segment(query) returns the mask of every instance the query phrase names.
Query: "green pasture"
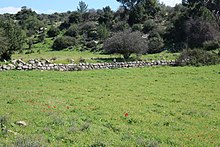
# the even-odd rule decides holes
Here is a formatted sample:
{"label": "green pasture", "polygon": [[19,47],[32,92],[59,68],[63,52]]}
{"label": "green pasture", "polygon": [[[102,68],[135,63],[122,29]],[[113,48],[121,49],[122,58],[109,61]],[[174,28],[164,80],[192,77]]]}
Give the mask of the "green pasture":
{"label": "green pasture", "polygon": [[[17,135],[4,131],[0,131],[0,146],[38,145],[41,146],[197,146],[206,147],[215,146],[220,146],[220,65],[215,66],[199,67],[151,67],[126,69],[104,70],[73,72],[35,71],[12,71],[0,72],[0,77],[1,81],[0,88],[0,120],[6,120],[3,125],[6,129],[18,133]],[[15,122],[20,120],[24,121],[28,123],[27,127],[15,125]]]}

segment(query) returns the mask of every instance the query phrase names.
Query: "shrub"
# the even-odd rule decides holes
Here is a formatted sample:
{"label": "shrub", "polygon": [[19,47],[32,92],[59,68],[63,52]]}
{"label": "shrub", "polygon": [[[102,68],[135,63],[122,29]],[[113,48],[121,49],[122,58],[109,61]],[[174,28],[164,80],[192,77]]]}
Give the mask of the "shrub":
{"label": "shrub", "polygon": [[81,25],[80,28],[81,32],[87,32],[91,31],[96,30],[96,22],[90,21],[91,22],[87,22]]}
{"label": "shrub", "polygon": [[132,27],[132,31],[142,31],[143,27],[143,25],[141,24],[134,24]]}
{"label": "shrub", "polygon": [[220,48],[220,42],[215,40],[213,41],[207,41],[203,43],[203,49],[208,51],[213,50]]}
{"label": "shrub", "polygon": [[76,44],[76,39],[72,37],[66,36],[62,36],[64,37],[60,37],[56,38],[52,46],[53,49],[56,50],[61,50],[67,48],[71,46],[75,46]]}
{"label": "shrub", "polygon": [[143,30],[141,30],[145,33],[148,33],[154,29],[156,28],[156,22],[155,24],[154,20],[150,19],[148,20],[144,23]]}
{"label": "shrub", "polygon": [[68,23],[79,23],[81,20],[81,14],[78,12],[73,12],[68,18]]}
{"label": "shrub", "polygon": [[163,38],[160,36],[158,32],[152,31],[149,36],[148,45],[148,53],[152,54],[161,52],[163,48],[164,44]]}
{"label": "shrub", "polygon": [[212,53],[199,49],[194,49],[192,50],[183,50],[183,52],[182,52],[177,60],[177,65],[182,65],[180,66],[188,65],[197,66],[208,65],[212,65],[220,63],[220,58],[216,53]]}
{"label": "shrub", "polygon": [[123,31],[127,29],[129,29],[129,24],[128,23],[124,21],[121,21],[113,25],[113,31],[118,32],[119,31]]}
{"label": "shrub", "polygon": [[55,37],[60,34],[60,30],[59,29],[55,27],[51,27],[48,31],[47,33],[48,37]]}
{"label": "shrub", "polygon": [[97,47],[97,43],[95,41],[91,41],[87,43],[86,42],[86,47],[91,48],[96,48]]}
{"label": "shrub", "polygon": [[118,53],[123,55],[125,59],[128,59],[132,53],[140,54],[146,51],[147,49],[145,40],[142,37],[141,31],[140,33],[139,31],[133,32],[127,31],[123,31],[117,33],[110,38],[105,41],[103,47],[107,53]]}
{"label": "shrub", "polygon": [[64,34],[65,36],[76,37],[78,34],[77,26],[76,25],[72,25]]}

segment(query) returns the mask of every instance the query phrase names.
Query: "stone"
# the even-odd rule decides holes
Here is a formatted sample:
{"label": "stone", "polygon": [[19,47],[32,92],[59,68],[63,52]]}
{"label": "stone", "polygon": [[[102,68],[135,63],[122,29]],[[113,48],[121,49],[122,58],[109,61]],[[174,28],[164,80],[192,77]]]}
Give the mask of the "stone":
{"label": "stone", "polygon": [[31,64],[35,64],[35,61],[33,60],[29,60],[29,62],[27,63]]}
{"label": "stone", "polygon": [[17,60],[12,60],[11,63],[15,65],[17,62]]}
{"label": "stone", "polygon": [[21,126],[27,126],[27,123],[24,121],[18,121],[14,124]]}

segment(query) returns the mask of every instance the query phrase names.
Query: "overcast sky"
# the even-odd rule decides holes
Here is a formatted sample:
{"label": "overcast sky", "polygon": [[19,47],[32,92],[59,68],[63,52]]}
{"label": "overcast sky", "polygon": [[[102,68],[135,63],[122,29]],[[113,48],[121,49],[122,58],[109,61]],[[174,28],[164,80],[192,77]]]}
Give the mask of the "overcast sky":
{"label": "overcast sky", "polygon": [[[80,0],[0,0],[0,14],[7,13],[16,13],[19,11],[22,6],[26,6],[31,9],[36,11],[38,13],[49,13],[60,12],[73,11],[77,9],[78,4]],[[113,10],[117,10],[117,8],[121,5],[115,0],[81,0],[84,1],[87,5],[88,3],[89,8],[101,9],[102,8],[106,6],[110,6]],[[175,6],[176,3],[181,3],[181,0],[160,0],[160,2],[162,2],[170,6]]]}

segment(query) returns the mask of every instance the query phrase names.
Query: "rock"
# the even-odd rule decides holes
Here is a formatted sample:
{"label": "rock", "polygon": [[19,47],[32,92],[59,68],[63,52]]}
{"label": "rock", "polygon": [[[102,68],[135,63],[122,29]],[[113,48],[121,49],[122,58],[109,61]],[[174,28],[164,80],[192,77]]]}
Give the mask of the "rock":
{"label": "rock", "polygon": [[27,63],[31,64],[35,64],[35,61],[33,60],[29,60],[29,62]]}
{"label": "rock", "polygon": [[27,126],[27,123],[24,121],[18,121],[14,124],[21,126]]}
{"label": "rock", "polygon": [[15,65],[16,63],[17,65],[17,60],[12,60],[11,63]]}

